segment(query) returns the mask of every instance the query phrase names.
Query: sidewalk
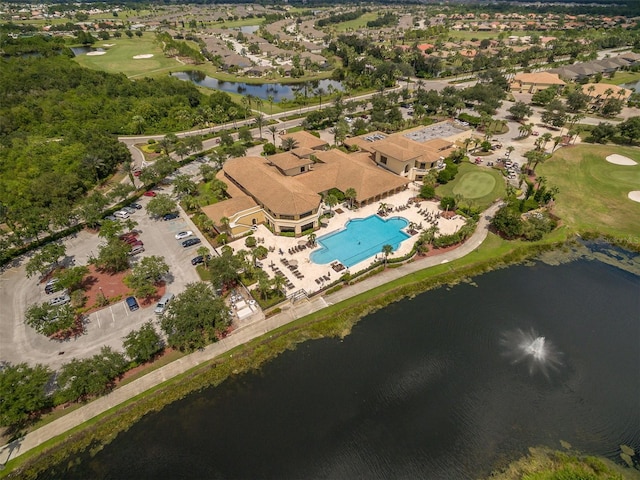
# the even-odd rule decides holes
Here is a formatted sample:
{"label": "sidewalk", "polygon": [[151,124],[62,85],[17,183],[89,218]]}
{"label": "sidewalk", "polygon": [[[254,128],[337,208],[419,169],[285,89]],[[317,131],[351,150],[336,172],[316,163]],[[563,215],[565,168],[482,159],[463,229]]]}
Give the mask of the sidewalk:
{"label": "sidewalk", "polygon": [[0,465],[4,465],[8,461],[77,426],[165,381],[185,372],[230,350],[294,320],[336,303],[417,271],[460,258],[474,251],[486,238],[490,219],[500,206],[497,202],[484,212],[473,235],[461,246],[445,253],[406,264],[398,268],[388,269],[381,273],[324,297],[317,297],[285,310],[279,314],[244,326],[236,330],[228,337],[156,370],[62,417],[15,441],[0,448]]}

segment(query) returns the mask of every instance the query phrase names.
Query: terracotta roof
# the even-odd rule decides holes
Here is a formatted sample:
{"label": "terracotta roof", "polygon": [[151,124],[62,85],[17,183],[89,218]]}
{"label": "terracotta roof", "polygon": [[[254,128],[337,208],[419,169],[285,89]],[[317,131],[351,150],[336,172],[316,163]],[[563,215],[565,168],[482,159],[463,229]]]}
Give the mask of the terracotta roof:
{"label": "terracotta roof", "polygon": [[434,150],[439,151],[446,150],[452,147],[453,143],[449,141],[442,139],[434,139],[423,143],[423,145]]}
{"label": "terracotta roof", "polygon": [[587,95],[591,97],[606,97],[608,96],[604,92],[610,89],[613,93],[610,95],[608,97],[613,98],[622,98],[626,99],[630,97],[632,93],[632,91],[619,86],[607,84],[597,83],[591,83],[589,84],[582,85],[582,92]]}
{"label": "terracotta roof", "polygon": [[321,200],[320,196],[307,188],[294,177],[288,177],[283,175],[274,167],[267,165],[268,160],[258,157],[242,157],[227,160],[223,167],[225,174],[236,182],[259,203],[263,205],[268,209],[278,214],[293,215],[305,213],[318,208]]}
{"label": "terracotta roof", "polygon": [[315,150],[308,148],[303,147],[299,147],[291,150],[290,152],[299,158],[307,158],[311,155],[315,154],[316,152]]}
{"label": "terracotta roof", "polygon": [[312,163],[309,159],[301,158],[290,152],[285,152],[283,153],[275,154],[268,157],[268,161],[277,167],[282,170],[287,170],[298,167],[301,167],[310,163]]}
{"label": "terracotta roof", "polygon": [[410,183],[408,179],[396,175],[374,165],[368,153],[360,153],[348,154],[336,149],[320,152],[315,155],[322,163],[314,164],[313,170],[295,178],[312,190],[318,192],[323,192],[335,187],[343,192],[350,188],[354,188],[357,195],[355,199],[359,202],[387,193]]}
{"label": "terracotta roof", "polygon": [[216,225],[220,225],[220,220],[224,217],[229,218],[240,212],[257,206],[257,203],[250,197],[246,195],[240,195],[208,206],[202,207],[202,212],[210,218]]}
{"label": "terracotta roof", "polygon": [[514,76],[516,77],[513,79],[522,83],[533,84],[548,84],[565,85],[565,82],[560,79],[558,75],[546,72],[538,72],[536,73],[520,73]]}
{"label": "terracotta roof", "polygon": [[297,147],[301,147],[313,149],[328,146],[328,143],[306,131],[301,131],[283,135],[282,138],[283,140],[287,138],[292,138],[297,142]]}
{"label": "terracotta roof", "polygon": [[383,155],[391,157],[402,161],[406,161],[420,156],[420,152],[410,146],[398,144],[397,139],[390,138],[376,142],[371,148]]}

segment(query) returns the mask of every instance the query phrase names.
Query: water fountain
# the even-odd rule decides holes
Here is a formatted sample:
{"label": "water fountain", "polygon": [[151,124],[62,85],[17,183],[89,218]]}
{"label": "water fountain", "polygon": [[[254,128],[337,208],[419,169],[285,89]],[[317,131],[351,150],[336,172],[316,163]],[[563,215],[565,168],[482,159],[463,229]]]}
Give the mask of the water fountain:
{"label": "water fountain", "polygon": [[506,332],[502,335],[501,344],[504,348],[504,356],[510,358],[513,364],[518,364],[525,361],[528,365],[530,374],[540,371],[548,378],[550,369],[556,371],[562,365],[561,356],[562,354],[554,347],[552,343],[543,336],[538,335],[535,330],[525,331],[518,329],[512,331]]}

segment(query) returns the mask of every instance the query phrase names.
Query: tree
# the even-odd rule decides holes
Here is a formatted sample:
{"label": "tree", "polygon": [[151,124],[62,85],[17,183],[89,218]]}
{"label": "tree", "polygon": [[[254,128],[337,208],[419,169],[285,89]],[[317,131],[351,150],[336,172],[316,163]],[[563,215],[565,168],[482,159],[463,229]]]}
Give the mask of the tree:
{"label": "tree", "polygon": [[146,206],[146,210],[149,215],[156,217],[161,217],[167,214],[177,211],[177,204],[172,198],[165,194],[160,194],[150,200]]}
{"label": "tree", "polygon": [[350,208],[353,208],[353,205],[355,200],[357,196],[357,191],[353,188],[347,188],[345,192],[344,191],[345,198],[349,200]]}
{"label": "tree", "polygon": [[88,227],[94,228],[99,224],[102,217],[104,208],[109,204],[109,200],[101,192],[94,192],[81,203],[79,210],[80,215],[84,220]]}
{"label": "tree", "polygon": [[382,250],[381,251],[384,256],[384,260],[385,266],[386,268],[388,257],[393,251],[393,246],[389,244],[386,244],[382,246]]}
{"label": "tree", "polygon": [[27,277],[30,277],[37,273],[44,275],[57,266],[60,258],[65,256],[66,252],[66,248],[64,244],[60,243],[49,243],[36,252],[26,264],[26,271]]}
{"label": "tree", "polygon": [[59,286],[71,292],[81,287],[84,277],[90,272],[87,266],[76,266],[75,267],[67,268],[56,273],[55,276],[57,278]]}
{"label": "tree", "polygon": [[614,98],[608,98],[602,105],[601,110],[601,114],[606,117],[613,117],[621,112],[624,105],[622,101],[618,99]]}
{"label": "tree", "polygon": [[268,131],[271,133],[274,147],[276,144],[276,138],[277,128],[275,125],[271,125],[268,127]]}
{"label": "tree", "polygon": [[512,105],[508,110],[514,120],[519,121],[530,116],[533,112],[532,108],[524,102],[519,101]]}
{"label": "tree", "polygon": [[111,273],[116,273],[126,270],[129,266],[129,253],[131,250],[131,246],[117,238],[113,238],[108,241],[107,244],[99,247],[98,256],[89,260],[98,268]]}
{"label": "tree", "polygon": [[282,147],[285,151],[289,151],[296,148],[298,145],[296,140],[292,137],[285,137],[287,138],[283,138],[281,143]]}
{"label": "tree", "polygon": [[130,274],[124,278],[125,284],[134,291],[134,295],[138,297],[147,298],[155,294],[156,290],[156,285],[169,271],[169,267],[165,262],[164,257],[156,256],[144,256],[133,268]]}
{"label": "tree", "polygon": [[617,125],[620,135],[628,139],[629,143],[633,143],[640,138],[640,116],[634,116],[636,117],[631,117]]}
{"label": "tree", "polygon": [[188,195],[192,195],[197,192],[198,188],[197,184],[192,180],[190,176],[185,174],[176,175],[173,182],[173,190],[174,194],[180,196],[184,194]]}
{"label": "tree", "polygon": [[253,139],[250,128],[247,126],[243,126],[239,129],[238,136],[239,140],[245,142],[243,143],[250,144],[253,140]]}
{"label": "tree", "polygon": [[15,365],[5,364],[0,372],[0,425],[5,426],[18,427],[22,426],[35,414],[50,404],[49,399],[46,395],[45,388],[51,377],[52,373],[48,367],[38,364],[34,368],[25,363]]}
{"label": "tree", "polygon": [[87,359],[74,359],[62,367],[57,380],[60,387],[59,397],[60,401],[72,401],[106,393],[113,387],[113,381],[121,375],[126,369],[127,363],[122,353],[113,351],[109,346],[103,346],[99,354]]}
{"label": "tree", "polygon": [[609,123],[603,123],[601,122],[591,130],[591,140],[595,142],[604,144],[608,141],[615,135],[616,131],[616,127]]}
{"label": "tree", "polygon": [[435,193],[435,189],[433,185],[427,184],[423,184],[420,191],[420,197],[429,200],[434,198],[436,194]]}
{"label": "tree", "polygon": [[223,255],[212,258],[209,268],[212,275],[211,281],[214,286],[218,288],[229,287],[236,285],[240,278],[239,270],[243,267],[238,258],[232,255],[223,254]]}
{"label": "tree", "polygon": [[333,213],[333,207],[337,205],[339,201],[337,197],[333,194],[329,194],[324,197],[324,202],[329,208],[330,214],[332,217]]}
{"label": "tree", "polygon": [[50,336],[62,331],[67,330],[74,326],[76,317],[73,308],[68,304],[60,306],[53,306],[46,302],[41,304],[34,304],[28,307],[25,313],[25,323],[33,328],[39,333],[46,336]]}
{"label": "tree", "polygon": [[231,320],[228,309],[222,298],[217,296],[208,284],[200,282],[188,284],[185,290],[172,301],[161,321],[161,327],[167,336],[167,340],[169,345],[182,351],[192,351],[201,348],[214,341],[230,326]]}
{"label": "tree", "polygon": [[111,199],[116,200],[123,201],[128,197],[131,192],[135,191],[135,187],[133,185],[125,183],[118,183],[109,191],[108,195]]}
{"label": "tree", "polygon": [[491,222],[494,227],[507,238],[515,238],[523,234],[523,224],[520,216],[520,212],[515,210],[508,205],[506,205],[499,209]]}
{"label": "tree", "polygon": [[139,364],[147,362],[153,358],[164,349],[164,345],[160,336],[156,331],[151,321],[144,324],[139,330],[135,330],[129,333],[124,339],[123,344],[127,356],[133,361]]}
{"label": "tree", "polygon": [[98,233],[98,236],[107,240],[114,238],[121,234],[124,230],[125,227],[123,223],[116,220],[104,220],[100,226],[100,229]]}
{"label": "tree", "polygon": [[259,129],[259,138],[262,139],[262,128],[264,127],[265,123],[265,116],[260,113],[254,117],[254,122],[255,126]]}

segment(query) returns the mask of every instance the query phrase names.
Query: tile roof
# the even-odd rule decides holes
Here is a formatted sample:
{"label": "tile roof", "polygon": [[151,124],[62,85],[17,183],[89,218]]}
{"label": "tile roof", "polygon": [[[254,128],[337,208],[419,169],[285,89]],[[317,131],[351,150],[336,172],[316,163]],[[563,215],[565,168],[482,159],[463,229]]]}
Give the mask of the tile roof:
{"label": "tile roof", "polygon": [[257,206],[257,204],[250,196],[244,195],[240,195],[208,206],[202,207],[202,212],[210,218],[216,225],[220,225],[220,220],[224,217],[229,218],[240,212]]}
{"label": "tile roof", "polygon": [[514,79],[522,83],[535,84],[550,84],[565,85],[565,82],[561,80],[557,74],[550,73],[546,72],[538,72],[536,73],[520,73],[515,75]]}
{"label": "tile roof", "polygon": [[281,136],[283,140],[287,138],[292,138],[297,142],[297,147],[301,147],[313,149],[328,146],[327,142],[317,137],[306,131],[298,131]]}
{"label": "tile roof", "polygon": [[282,152],[284,153],[275,154],[268,157],[267,160],[274,165],[283,171],[302,166],[312,163],[312,161],[305,158],[301,158],[297,156],[291,152]]}

